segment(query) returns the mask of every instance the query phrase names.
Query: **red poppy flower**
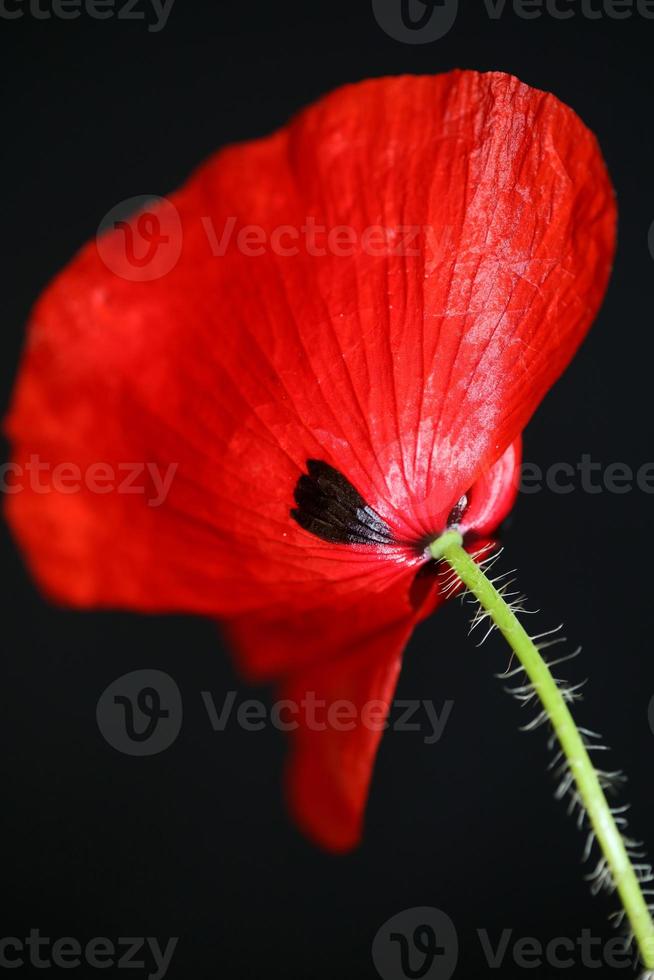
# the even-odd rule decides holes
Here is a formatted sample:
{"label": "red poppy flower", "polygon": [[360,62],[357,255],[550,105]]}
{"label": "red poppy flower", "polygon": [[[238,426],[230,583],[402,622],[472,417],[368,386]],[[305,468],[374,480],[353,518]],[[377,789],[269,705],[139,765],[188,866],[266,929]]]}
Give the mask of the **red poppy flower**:
{"label": "red poppy flower", "polygon": [[[9,519],[38,580],[53,598],[80,606],[193,611],[222,619],[245,670],[254,678],[273,678],[291,701],[348,702],[357,721],[322,727],[300,711],[289,770],[290,797],[297,819],[308,834],[332,850],[346,849],[357,841],[383,714],[392,698],[403,649],[415,624],[440,601],[425,546],[449,524],[457,523],[471,541],[492,533],[513,503],[522,429],[579,344],[602,300],[612,260],[615,216],[612,190],[596,141],[572,111],[550,96],[501,73],[454,72],[444,76],[387,78],[345,87],[326,97],[269,138],[228,148],[206,163],[178,193],[86,246],[48,289],[36,307],[7,429],[13,442],[15,484],[31,465],[73,463],[82,477],[77,493],[68,487],[38,492],[29,480],[6,500]],[[177,466],[166,497],[138,484],[137,465],[118,487],[110,481],[138,461],[151,476]]]}

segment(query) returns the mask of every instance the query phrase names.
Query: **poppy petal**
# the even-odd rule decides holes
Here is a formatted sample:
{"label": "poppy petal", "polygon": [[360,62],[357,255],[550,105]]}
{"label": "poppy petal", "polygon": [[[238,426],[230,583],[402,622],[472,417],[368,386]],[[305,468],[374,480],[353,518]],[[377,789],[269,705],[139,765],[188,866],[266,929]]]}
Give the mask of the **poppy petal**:
{"label": "poppy petal", "polygon": [[361,837],[364,813],[377,749],[385,727],[401,665],[401,654],[411,632],[411,624],[405,621],[371,636],[349,656],[321,663],[296,674],[281,688],[281,697],[299,708],[296,730],[291,732],[291,747],[287,770],[287,789],[290,808],[297,823],[307,836],[329,850],[343,852],[355,846]]}
{"label": "poppy petal", "polygon": [[[595,140],[570,108],[502,73],[453,72],[446,76],[379,79],[340,89],[307,110],[271,138],[226,149],[206,164],[184,188],[149,214],[163,228],[170,206],[180,222],[179,261],[157,278],[136,282],[125,242],[143,226],[139,215],[85,248],[49,288],[35,312],[8,427],[16,464],[24,472],[31,456],[78,465],[84,475],[101,460],[114,472],[135,461],[155,467],[144,479],[175,469],[174,480],[156,507],[145,493],[95,493],[85,480],[78,494],[40,494],[30,485],[8,498],[7,513],[38,577],[55,597],[83,605],[122,605],[140,609],[184,609],[224,616],[283,608],[285,616],[329,602],[335,614],[346,593],[379,593],[423,560],[414,545],[442,529],[455,502],[503,455],[576,350],[603,297],[613,251],[615,214],[612,190]],[[291,517],[296,489],[312,459],[340,472],[388,531],[388,542],[346,544],[317,537]]]}
{"label": "poppy petal", "polygon": [[[337,662],[320,665],[293,680],[282,692],[293,703],[307,706],[300,715],[300,727],[291,736],[291,748],[287,772],[287,787],[290,808],[298,825],[307,836],[326,849],[342,853],[355,846],[361,838],[364,814],[376,752],[385,726],[401,665],[401,652],[410,631],[404,627],[378,637],[376,643],[360,651],[343,663]],[[313,704],[326,720],[311,725],[306,714]]]}
{"label": "poppy petal", "polygon": [[415,594],[402,579],[378,595],[351,598],[336,617],[331,607],[299,613],[290,619],[278,611],[276,616],[246,615],[229,620],[222,625],[243,671],[252,679],[260,681],[283,677],[278,683],[280,716],[292,739],[287,769],[287,790],[291,810],[304,832],[323,847],[341,852],[353,847],[359,839],[375,757],[395,688],[403,651],[415,623],[439,602],[438,576],[433,576]]}
{"label": "poppy petal", "polygon": [[508,448],[499,460],[488,470],[482,473],[465,497],[466,507],[457,523],[461,534],[474,533],[475,537],[483,537],[492,534],[510,513],[518,493],[520,484],[522,453],[522,438],[518,437]]}

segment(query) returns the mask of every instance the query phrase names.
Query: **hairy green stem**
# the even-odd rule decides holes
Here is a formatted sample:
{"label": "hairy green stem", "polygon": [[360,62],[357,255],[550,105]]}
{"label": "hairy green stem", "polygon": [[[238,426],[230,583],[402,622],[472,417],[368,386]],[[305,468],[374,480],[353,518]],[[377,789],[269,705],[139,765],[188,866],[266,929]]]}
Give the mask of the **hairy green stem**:
{"label": "hairy green stem", "polygon": [[654,925],[636,873],[579,730],[547,664],[511,608],[479,566],[463,548],[461,535],[453,530],[445,533],[431,544],[430,551],[434,558],[446,561],[488,614],[512,648],[542,703],[574,778],[579,796],[582,801],[632,929],[642,962],[648,970],[654,969]]}

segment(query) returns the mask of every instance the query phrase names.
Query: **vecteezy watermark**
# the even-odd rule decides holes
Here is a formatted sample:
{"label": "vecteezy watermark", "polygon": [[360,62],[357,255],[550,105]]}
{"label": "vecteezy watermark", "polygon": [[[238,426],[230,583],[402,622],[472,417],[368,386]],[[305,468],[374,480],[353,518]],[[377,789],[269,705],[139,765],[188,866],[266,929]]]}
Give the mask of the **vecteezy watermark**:
{"label": "vecteezy watermark", "polygon": [[[249,258],[271,255],[281,259],[295,256],[349,258],[358,255],[382,258],[392,256],[422,256],[426,274],[452,250],[453,234],[452,228],[436,229],[429,225],[414,224],[357,226],[344,224],[328,225],[311,214],[294,223],[282,223],[268,227],[227,215],[219,224],[209,214],[199,217],[207,257],[220,259],[233,250]],[[128,281],[150,281],[163,277],[177,265],[183,251],[183,226],[178,210],[169,199],[151,195],[139,195],[120,202],[107,213],[99,225],[96,242],[99,256],[110,271]]]}
{"label": "vecteezy watermark", "polygon": [[210,692],[202,691],[201,696],[214,731],[224,731],[231,722],[246,731],[257,732],[269,727],[284,732],[292,732],[301,727],[316,732],[348,732],[360,728],[380,732],[390,729],[396,732],[423,733],[424,744],[435,744],[440,740],[453,708],[453,701],[447,699],[438,710],[431,700],[396,699],[389,705],[380,700],[370,700],[359,706],[346,698],[327,702],[310,690],[300,700],[284,699],[275,701],[269,706],[257,699],[246,699],[236,707],[237,693],[233,691],[227,693],[219,707]]}
{"label": "vecteezy watermark", "polygon": [[654,494],[654,462],[645,462],[635,468],[624,462],[613,462],[606,464],[593,460],[591,454],[583,454],[576,463],[561,461],[553,463],[545,467],[529,462],[522,462],[520,472],[519,492],[527,495],[539,493],[544,489],[556,494],[564,495],[579,491],[592,495],[607,493],[621,495],[637,490],[647,494]]}
{"label": "vecteezy watermark", "polygon": [[[100,495],[115,493],[142,495],[149,507],[161,507],[168,497],[178,469],[179,463],[133,462],[109,463],[102,461],[93,462],[84,467],[72,462],[61,461],[54,463],[42,459],[39,454],[31,454],[24,463],[10,462],[0,464],[0,493],[15,495],[27,489],[41,495],[56,493],[68,495],[85,491]],[[605,493],[621,495],[635,491],[654,496],[654,462],[644,462],[635,467],[623,462],[602,463],[593,459],[591,454],[583,454],[577,462],[559,461],[545,466],[527,461],[521,464],[518,481],[519,493],[532,496],[545,490],[560,496],[578,492],[596,495]]]}
{"label": "vecteezy watermark", "polygon": [[121,21],[141,22],[146,23],[148,32],[156,33],[162,30],[166,25],[175,0],[0,0],[0,19],[17,20],[26,17],[41,21],[53,19],[71,21],[83,15],[95,20],[104,20],[114,18]]}
{"label": "vecteezy watermark", "polygon": [[[219,700],[209,691],[200,691],[200,703],[213,732],[224,732],[230,724],[248,732],[259,732],[269,728],[290,733],[301,727],[311,731],[349,732],[361,727],[378,733],[390,729],[396,732],[421,734],[424,744],[433,745],[440,740],[452,713],[453,701],[447,700],[437,709],[432,700],[396,699],[390,705],[380,700],[371,700],[359,705],[347,699],[326,700],[309,691],[299,700],[283,699],[267,704],[260,700],[250,698],[237,702],[237,691],[229,691]],[[109,684],[99,698],[96,713],[98,726],[105,740],[118,751],[129,755],[148,756],[162,752],[174,742],[181,729],[183,711],[181,694],[175,681],[163,671],[143,669],[126,674]]]}
{"label": "vecteezy watermark", "polygon": [[114,968],[147,970],[146,977],[150,980],[163,980],[168,971],[179,937],[172,937],[161,944],[156,937],[123,937],[113,940],[106,937],[95,937],[85,942],[70,936],[54,939],[41,935],[39,929],[32,929],[26,938],[10,937],[0,938],[0,970],[8,970],[28,966],[38,969],[73,969],[82,967],[103,970]]}
{"label": "vecteezy watermark", "polygon": [[[344,224],[328,225],[309,214],[297,223],[281,223],[270,227],[244,221],[233,215],[225,216],[219,224],[209,215],[200,216],[203,243],[208,257],[218,259],[235,250],[246,257],[255,258],[268,255],[283,258],[298,256],[348,258],[358,255],[381,258],[394,257],[421,257],[425,275],[429,276],[441,261],[449,261],[453,253],[455,238],[454,230],[449,225],[438,229],[428,224],[368,225],[364,227]],[[178,209],[169,199],[155,195],[137,195],[124,200],[110,209],[99,224],[96,239],[98,253],[105,266],[118,277],[129,281],[146,282],[162,278],[175,268],[183,252],[184,230]],[[442,8],[433,0],[428,10],[439,10],[439,17],[453,5],[441,0]],[[647,234],[650,252],[654,258],[654,221]],[[383,0],[396,8],[400,0]],[[651,5],[654,20],[654,0],[647,0]],[[194,238],[194,249],[199,245]]]}
{"label": "vecteezy watermark", "polygon": [[421,44],[434,42],[447,34],[454,25],[458,12],[459,0],[372,0],[372,4],[374,15],[380,27],[392,38],[398,41],[411,44]]}
{"label": "vecteezy watermark", "polygon": [[178,467],[178,463],[170,463],[164,467],[154,462],[124,462],[115,465],[100,461],[94,462],[83,468],[73,462],[59,462],[55,464],[44,460],[37,454],[31,454],[25,463],[9,462],[0,465],[0,493],[11,495],[22,492],[27,488],[37,494],[60,493],[66,495],[78,493],[83,489],[93,494],[104,495],[112,493],[144,495],[148,507],[160,507],[166,500]]}
{"label": "vecteezy watermark", "polygon": [[448,227],[443,233],[428,225],[406,224],[390,226],[376,224],[359,227],[343,224],[327,226],[308,214],[299,224],[281,224],[269,229],[257,224],[240,224],[235,216],[228,216],[218,228],[212,218],[205,216],[201,220],[213,257],[224,257],[229,247],[234,246],[245,256],[256,257],[269,253],[279,257],[292,257],[303,253],[311,257],[331,256],[346,258],[359,254],[375,257],[402,256],[416,257],[422,255],[434,258],[439,252],[441,245],[452,240],[451,231]]}
{"label": "vecteezy watermark", "polygon": [[492,969],[502,969],[509,961],[524,969],[534,969],[546,966],[554,969],[565,970],[575,967],[594,969],[605,966],[611,969],[633,969],[637,962],[637,955],[632,948],[630,938],[623,936],[616,936],[606,939],[593,935],[591,929],[582,929],[578,937],[556,936],[544,941],[535,937],[517,935],[513,929],[507,927],[494,937],[485,929],[476,929],[476,936],[488,965]]}
{"label": "vecteezy watermark", "polygon": [[379,929],[372,943],[372,958],[374,966],[382,980],[412,980],[417,977],[426,980],[448,980],[454,973],[458,959],[458,935],[451,918],[441,910],[429,907],[417,907],[402,911],[391,918]]}
{"label": "vecteezy watermark", "polygon": [[[373,964],[382,980],[413,980],[418,977],[427,980],[449,980],[455,970],[458,958],[459,936],[451,918],[438,908],[418,907],[405,910],[395,915],[382,925],[372,943]],[[582,929],[578,936],[556,936],[545,940],[520,934],[510,927],[496,932],[478,927],[467,944],[467,949],[474,945],[490,969],[499,971],[511,964],[526,970],[548,967],[557,970],[566,970],[576,967],[595,969],[605,966],[611,969],[633,969],[637,962],[637,956],[628,937],[616,936],[607,939],[593,935],[591,929]]]}
{"label": "vecteezy watermark", "polygon": [[177,208],[165,198],[154,195],[138,195],[119,202],[104,216],[98,228],[96,241],[99,256],[109,270],[119,277],[129,281],[142,282],[150,281],[163,277],[175,267],[181,255],[183,238],[181,220]]}
{"label": "vecteezy watermark", "polygon": [[[577,17],[589,20],[609,19],[622,20],[637,16],[650,20],[654,19],[654,0],[482,0],[481,6],[491,20],[499,20],[509,9],[517,17],[524,20],[534,20],[546,16],[556,20],[567,20]],[[458,11],[458,0],[371,0],[375,19],[384,32],[397,41],[414,44],[430,43],[444,37],[454,25]]]}
{"label": "vecteezy watermark", "polygon": [[100,696],[96,711],[97,724],[105,740],[118,751],[131,756],[150,756],[164,751],[175,741],[181,729],[183,714],[182,698],[178,686],[168,674],[158,670],[142,669],[125,674],[111,683]]}

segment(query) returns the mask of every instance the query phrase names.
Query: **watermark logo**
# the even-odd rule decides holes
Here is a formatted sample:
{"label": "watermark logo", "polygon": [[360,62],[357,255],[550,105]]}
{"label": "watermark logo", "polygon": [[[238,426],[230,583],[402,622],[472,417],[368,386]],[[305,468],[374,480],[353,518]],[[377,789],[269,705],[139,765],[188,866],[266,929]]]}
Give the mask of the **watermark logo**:
{"label": "watermark logo", "polygon": [[[542,938],[520,934],[512,928],[504,928],[499,933],[478,927],[464,938],[466,948],[474,947],[481,955],[490,970],[499,972],[511,965],[527,971],[546,967],[559,971],[581,966],[585,969],[596,969],[605,966],[611,969],[633,970],[637,966],[638,953],[627,936],[616,936],[606,939],[585,928],[576,936],[557,936]],[[434,908],[420,907],[402,911],[387,921],[379,930],[372,944],[373,963],[382,980],[448,980],[457,968],[459,939],[453,921],[443,912]]]}
{"label": "watermark logo", "polygon": [[36,969],[73,969],[82,967],[103,970],[114,968],[146,971],[147,980],[162,980],[167,974],[179,937],[172,937],[163,944],[155,937],[121,937],[116,940],[105,937],[94,937],[84,943],[75,937],[69,936],[53,939],[47,936],[42,936],[39,929],[31,929],[29,935],[23,938],[7,936],[0,939],[0,970],[12,970],[28,965]]}
{"label": "watermark logo", "polygon": [[153,462],[121,462],[116,465],[101,461],[94,462],[83,468],[74,462],[61,461],[54,463],[42,459],[39,454],[31,454],[23,464],[14,460],[0,465],[0,493],[14,495],[28,489],[35,494],[44,495],[55,493],[67,495],[85,492],[99,495],[118,494],[142,495],[148,507],[158,507],[165,503],[178,467],[177,462],[164,465]]}
{"label": "watermark logo", "polygon": [[372,945],[372,957],[374,966],[382,980],[448,980],[453,975],[458,959],[458,939],[457,932],[450,917],[441,910],[430,907],[417,907],[402,911],[388,920],[377,932]]}
{"label": "watermark logo", "polygon": [[[358,729],[381,733],[387,730],[416,735],[427,745],[437,744],[442,738],[451,716],[454,702],[446,699],[438,708],[432,700],[396,699],[389,703],[375,699],[360,704],[345,699],[325,700],[309,689],[302,698],[274,700],[270,705],[259,699],[250,698],[239,701],[237,691],[225,692],[222,701],[204,689],[191,703],[202,707],[213,733],[222,733],[232,726],[254,734],[270,728],[286,734],[302,728],[314,732],[348,733]],[[181,694],[175,680],[160,670],[146,669],[124,674],[107,687],[98,701],[96,715],[99,728],[106,741],[119,752],[134,756],[147,756],[162,752],[174,742],[181,729],[183,711]]]}
{"label": "watermark logo", "polygon": [[615,936],[607,940],[593,935],[590,929],[582,929],[580,935],[575,937],[556,936],[544,941],[536,937],[516,935],[512,928],[504,928],[495,940],[486,929],[476,929],[477,940],[490,970],[501,970],[509,961],[521,969],[532,970],[546,966],[555,970],[568,970],[581,965],[586,971],[606,966],[611,969],[635,969],[639,955],[632,949],[629,937]]}
{"label": "watermark logo", "polygon": [[398,41],[411,44],[422,44],[434,42],[445,36],[453,26],[458,13],[458,0],[372,0],[373,13],[379,25],[386,34]]}
{"label": "watermark logo", "polygon": [[654,696],[651,697],[648,707],[648,720],[650,729],[654,735]]}
{"label": "watermark logo", "polygon": [[0,0],[0,19],[9,20],[17,20],[27,16],[39,21],[47,21],[52,19],[68,21],[77,19],[82,16],[95,20],[115,19],[121,21],[128,21],[146,23],[148,32],[157,33],[165,27],[171,12],[174,0]]}
{"label": "watermark logo", "polygon": [[[508,11],[521,20],[530,21],[545,17],[561,21],[579,18],[593,21],[601,19],[624,20],[637,16],[649,20],[654,19],[654,0],[482,0],[479,6],[491,21],[497,21]],[[444,37],[454,25],[458,11],[458,0],[372,0],[373,12],[380,27],[393,39],[406,43],[429,43]]]}
{"label": "watermark logo", "polygon": [[372,732],[383,732],[389,729],[396,732],[421,734],[424,744],[433,745],[439,742],[451,715],[454,702],[447,699],[438,710],[432,700],[396,699],[389,704],[376,698],[360,705],[348,699],[325,700],[317,697],[315,692],[309,690],[301,700],[284,699],[273,702],[269,708],[259,699],[247,699],[236,706],[237,694],[234,690],[227,693],[220,705],[209,691],[202,691],[201,695],[212,729],[216,732],[224,731],[231,721],[244,731],[257,732],[270,727],[281,732],[293,732],[302,727],[308,731],[346,733],[362,728]]}
{"label": "watermark logo", "polygon": [[160,279],[172,270],[180,258],[183,239],[181,219],[175,206],[168,200],[162,197],[139,195],[125,200],[113,207],[103,218],[97,231],[97,247],[100,257],[109,270],[122,279],[135,282],[144,282]]}
{"label": "watermark logo", "polygon": [[[401,257],[422,257],[425,274],[429,274],[454,249],[454,239],[452,227],[436,228],[430,225],[412,224],[355,226],[350,224],[326,224],[311,214],[293,224],[264,225],[244,222],[235,215],[228,215],[218,222],[209,214],[200,217],[201,234],[193,245],[204,249],[206,257],[219,259],[235,251],[248,258],[267,256],[347,259],[357,256],[376,258]],[[144,282],[161,278],[174,269],[181,255],[184,235],[180,214],[171,201],[161,197],[140,195],[121,201],[107,213],[99,225],[96,242],[99,255],[106,267],[118,277],[129,281]]]}
{"label": "watermark logo", "polygon": [[593,460],[590,454],[584,453],[576,463],[561,461],[555,462],[543,469],[540,465],[530,462],[523,462],[520,469],[519,492],[528,495],[537,494],[544,489],[558,495],[565,495],[579,491],[591,495],[606,493],[620,495],[636,491],[647,494],[654,494],[654,462],[644,462],[636,468],[627,463],[616,461],[606,464]]}
{"label": "watermark logo", "polygon": [[108,686],[102,694],[97,704],[96,717],[100,732],[108,743],[119,752],[133,756],[150,756],[164,751],[176,740],[181,728],[183,712],[181,694],[175,681],[167,674],[159,670],[143,669],[123,675]]}
{"label": "watermark logo", "polygon": [[[140,495],[147,507],[154,508],[165,505],[180,466],[177,462],[136,461],[120,462],[94,461],[83,467],[72,461],[50,461],[33,452],[23,461],[10,461],[0,465],[0,494],[15,495],[27,490],[38,495],[89,493],[96,495]],[[522,462],[517,477],[517,487],[520,494],[533,495],[545,491],[558,495],[567,495],[580,492],[591,495],[611,494],[621,495],[636,492],[654,496],[654,461],[646,461],[636,465],[618,461],[603,463],[592,458],[591,454],[583,453],[578,461],[557,461],[544,466],[528,461]]]}

